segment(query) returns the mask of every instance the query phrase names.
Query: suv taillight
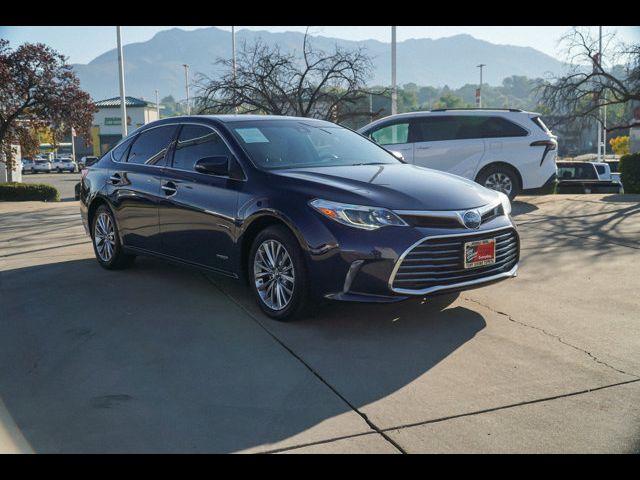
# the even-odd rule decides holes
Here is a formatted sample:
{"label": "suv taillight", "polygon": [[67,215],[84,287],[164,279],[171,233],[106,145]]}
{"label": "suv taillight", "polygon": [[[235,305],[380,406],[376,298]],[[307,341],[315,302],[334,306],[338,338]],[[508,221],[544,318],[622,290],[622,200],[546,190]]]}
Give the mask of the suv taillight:
{"label": "suv taillight", "polygon": [[557,147],[557,142],[554,140],[548,139],[550,140],[543,140],[535,141],[530,144],[530,146],[543,146],[547,148],[547,150],[555,150]]}

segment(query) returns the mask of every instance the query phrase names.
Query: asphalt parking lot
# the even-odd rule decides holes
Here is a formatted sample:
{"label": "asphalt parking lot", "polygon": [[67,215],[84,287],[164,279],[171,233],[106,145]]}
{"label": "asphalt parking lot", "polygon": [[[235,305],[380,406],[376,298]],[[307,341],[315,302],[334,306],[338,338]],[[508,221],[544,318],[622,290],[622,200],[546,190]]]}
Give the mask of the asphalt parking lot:
{"label": "asphalt parking lot", "polygon": [[75,186],[80,180],[80,173],[77,172],[73,173],[63,172],[65,173],[38,173],[36,174],[26,173],[21,176],[24,183],[39,183],[51,185],[59,191],[60,199],[62,201],[75,201]]}
{"label": "asphalt parking lot", "polygon": [[327,304],[301,322],[282,324],[264,317],[240,283],[150,259],[138,258],[135,268],[117,273],[100,269],[80,222],[77,202],[0,204],[0,451],[69,452],[423,452],[640,452],[640,244],[640,195],[560,195],[523,198],[514,205],[522,241],[522,259],[518,278],[464,293],[448,302],[417,299],[394,305]]}

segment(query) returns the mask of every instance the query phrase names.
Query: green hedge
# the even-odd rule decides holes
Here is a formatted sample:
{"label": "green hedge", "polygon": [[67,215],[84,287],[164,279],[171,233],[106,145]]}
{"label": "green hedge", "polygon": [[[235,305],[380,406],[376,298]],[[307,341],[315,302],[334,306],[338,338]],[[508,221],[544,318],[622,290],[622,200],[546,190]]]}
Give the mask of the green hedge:
{"label": "green hedge", "polygon": [[59,201],[59,194],[56,188],[45,184],[30,184],[14,182],[8,182],[6,183],[0,183],[0,201]]}
{"label": "green hedge", "polygon": [[622,181],[625,193],[640,193],[640,153],[635,153],[633,154],[628,154],[621,157],[619,166],[619,170],[621,174],[621,181]]}

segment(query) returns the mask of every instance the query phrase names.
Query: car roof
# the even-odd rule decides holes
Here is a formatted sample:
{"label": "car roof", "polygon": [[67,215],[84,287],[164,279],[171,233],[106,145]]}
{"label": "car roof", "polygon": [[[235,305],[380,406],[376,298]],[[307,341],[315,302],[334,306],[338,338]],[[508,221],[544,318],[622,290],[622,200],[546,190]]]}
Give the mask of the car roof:
{"label": "car roof", "polygon": [[220,115],[196,115],[169,117],[145,125],[144,127],[153,124],[194,121],[211,120],[223,123],[227,123],[255,121],[265,122],[281,120],[285,120],[302,121],[335,126],[337,125],[325,120],[305,117],[274,115],[242,114],[222,114]]}
{"label": "car roof", "polygon": [[387,120],[393,118],[407,118],[418,117],[426,115],[474,115],[481,116],[489,114],[514,115],[518,115],[523,114],[529,116],[536,116],[541,115],[538,113],[518,110],[500,109],[499,108],[493,109],[478,109],[471,108],[467,109],[439,109],[409,112],[386,116],[379,120]]}

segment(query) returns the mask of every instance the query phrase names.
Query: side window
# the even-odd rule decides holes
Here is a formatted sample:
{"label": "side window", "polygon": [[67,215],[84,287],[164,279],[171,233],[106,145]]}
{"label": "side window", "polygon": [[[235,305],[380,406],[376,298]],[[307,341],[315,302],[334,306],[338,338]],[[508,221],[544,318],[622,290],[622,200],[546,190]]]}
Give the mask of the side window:
{"label": "side window", "polygon": [[422,118],[415,120],[415,125],[412,129],[412,142],[418,142],[441,141],[450,140],[454,140],[458,138],[457,134],[460,124],[458,116],[446,116],[435,116]]}
{"label": "side window", "polygon": [[130,146],[132,142],[136,137],[134,136],[127,139],[123,142],[115,147],[111,152],[112,158],[115,161],[120,162],[126,160],[126,155]]}
{"label": "side window", "polygon": [[184,170],[193,170],[196,162],[202,158],[214,156],[230,156],[231,153],[218,133],[207,127],[198,125],[185,125],[181,130],[175,150],[173,158],[173,168]]}
{"label": "side window", "polygon": [[409,121],[400,123],[396,123],[384,126],[371,132],[370,137],[377,143],[381,145],[388,145],[408,143],[409,129]]}
{"label": "side window", "polygon": [[127,162],[137,164],[159,165],[164,165],[165,157],[168,149],[175,135],[177,127],[174,125],[167,125],[158,127],[142,132],[135,141],[130,150],[127,158]]}
{"label": "side window", "polygon": [[499,117],[486,117],[486,121],[484,122],[483,135],[486,138],[511,137],[516,137],[527,136],[528,134],[527,130],[506,119]]}
{"label": "side window", "polygon": [[606,170],[604,166],[602,165],[597,165],[595,166],[598,174],[600,175],[604,175],[606,172]]}

